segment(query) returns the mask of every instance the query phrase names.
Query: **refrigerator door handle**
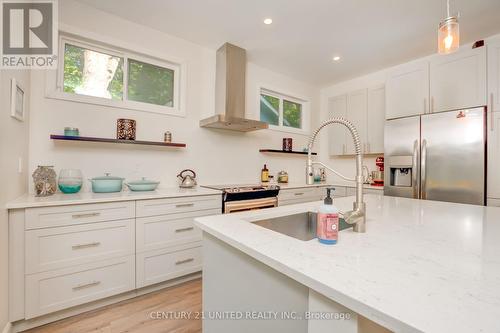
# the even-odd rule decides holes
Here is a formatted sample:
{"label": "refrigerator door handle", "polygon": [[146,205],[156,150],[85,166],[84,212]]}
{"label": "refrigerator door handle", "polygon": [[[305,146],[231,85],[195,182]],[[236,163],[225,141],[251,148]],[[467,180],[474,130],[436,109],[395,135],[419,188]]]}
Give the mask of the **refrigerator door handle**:
{"label": "refrigerator door handle", "polygon": [[418,149],[419,147],[418,140],[414,141],[413,153],[412,174],[413,194],[413,198],[417,199],[419,198],[419,194],[418,173],[418,163],[419,153]]}
{"label": "refrigerator door handle", "polygon": [[421,186],[420,184],[421,189],[421,193],[420,198],[425,200],[426,198],[426,165],[427,145],[427,141],[424,139],[422,142],[421,164]]}

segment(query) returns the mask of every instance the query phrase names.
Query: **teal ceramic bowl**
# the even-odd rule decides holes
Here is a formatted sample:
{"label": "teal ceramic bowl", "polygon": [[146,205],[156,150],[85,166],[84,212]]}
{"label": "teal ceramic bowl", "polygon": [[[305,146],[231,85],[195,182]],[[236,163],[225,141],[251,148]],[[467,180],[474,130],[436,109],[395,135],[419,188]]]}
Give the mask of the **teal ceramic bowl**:
{"label": "teal ceramic bowl", "polygon": [[158,186],[160,182],[156,181],[147,180],[144,176],[141,180],[133,181],[126,183],[127,187],[132,191],[155,191]]}

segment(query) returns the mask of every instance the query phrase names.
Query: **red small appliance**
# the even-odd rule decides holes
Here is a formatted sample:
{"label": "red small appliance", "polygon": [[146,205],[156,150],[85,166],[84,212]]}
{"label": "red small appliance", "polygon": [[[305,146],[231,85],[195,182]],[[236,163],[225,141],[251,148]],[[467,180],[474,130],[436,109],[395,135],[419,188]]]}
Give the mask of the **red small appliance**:
{"label": "red small appliance", "polygon": [[376,186],[384,186],[384,156],[380,156],[376,158],[376,163],[375,163],[378,169],[377,171],[373,171],[372,174],[372,181],[371,185]]}

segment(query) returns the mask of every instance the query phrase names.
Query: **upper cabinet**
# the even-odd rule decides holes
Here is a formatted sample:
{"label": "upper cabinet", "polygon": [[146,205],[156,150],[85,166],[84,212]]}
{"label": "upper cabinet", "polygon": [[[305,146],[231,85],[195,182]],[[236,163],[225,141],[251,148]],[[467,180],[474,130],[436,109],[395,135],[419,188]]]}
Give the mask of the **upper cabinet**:
{"label": "upper cabinet", "polygon": [[[360,137],[362,153],[367,154],[378,154],[383,153],[384,147],[384,125],[385,121],[384,117],[385,111],[385,85],[378,86],[354,91],[328,99],[329,117],[343,117],[350,121],[357,129]],[[329,130],[329,149],[330,155],[338,156],[343,155],[354,155],[355,151],[352,137],[349,131],[343,126],[332,126]]]}
{"label": "upper cabinet", "polygon": [[388,75],[386,83],[386,118],[390,119],[428,113],[429,105],[429,66],[427,61],[401,65],[391,71]]}
{"label": "upper cabinet", "polygon": [[386,109],[385,90],[384,84],[379,86],[368,89],[367,118],[367,153],[374,154],[382,154],[384,151],[384,135],[385,119],[384,117]]}
{"label": "upper cabinet", "polygon": [[[366,151],[367,125],[367,89],[362,89],[347,94],[347,109],[346,118],[354,125],[357,130],[360,137],[361,143],[361,148],[363,153],[367,152]],[[351,155],[355,153],[354,143],[350,133],[348,131],[346,139],[346,154]]]}
{"label": "upper cabinet", "polygon": [[496,41],[488,44],[488,93],[489,91],[488,98],[488,111],[500,112],[500,41]]}
{"label": "upper cabinet", "polygon": [[[330,126],[329,131],[329,151],[330,155],[341,155],[345,154],[346,150],[346,131],[340,127],[336,127]],[[337,117],[345,118],[347,111],[347,95],[340,95],[342,96],[333,97],[328,100],[328,110],[330,118]]]}
{"label": "upper cabinet", "polygon": [[454,54],[443,56],[433,56],[430,62],[430,86],[431,112],[436,112],[487,105],[486,82],[486,47],[480,47],[482,48],[461,50]]}
{"label": "upper cabinet", "polygon": [[[475,49],[464,49],[449,55],[436,55],[425,61],[401,65],[389,72],[386,84],[386,119],[390,119],[458,109],[482,106],[487,104],[486,46]],[[497,64],[500,60],[500,46],[498,45],[490,50],[496,58]],[[496,72],[498,81],[500,74],[497,66]]]}

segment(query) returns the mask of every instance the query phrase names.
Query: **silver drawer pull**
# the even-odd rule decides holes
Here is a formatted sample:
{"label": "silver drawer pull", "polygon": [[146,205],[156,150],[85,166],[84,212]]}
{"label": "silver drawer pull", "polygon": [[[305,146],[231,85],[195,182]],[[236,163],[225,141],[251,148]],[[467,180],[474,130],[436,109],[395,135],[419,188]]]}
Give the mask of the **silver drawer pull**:
{"label": "silver drawer pull", "polygon": [[297,192],[299,193],[294,193],[295,196],[305,195],[304,194],[303,192]]}
{"label": "silver drawer pull", "polygon": [[194,261],[194,258],[188,258],[190,259],[181,260],[176,262],[176,263],[174,264],[179,265],[187,263]]}
{"label": "silver drawer pull", "polygon": [[98,212],[93,212],[95,213],[91,213],[75,214],[71,216],[75,219],[80,218],[82,218],[95,217],[100,215],[100,213]]}
{"label": "silver drawer pull", "polygon": [[72,289],[76,291],[77,290],[79,290],[95,286],[99,285],[102,282],[98,281],[93,281],[85,284],[81,284],[74,287]]}
{"label": "silver drawer pull", "polygon": [[186,204],[176,204],[176,208],[186,207],[190,207],[194,206],[194,203],[188,203]]}
{"label": "silver drawer pull", "polygon": [[73,245],[72,248],[73,250],[86,248],[91,247],[95,247],[100,245],[102,243],[98,242],[93,242],[91,243],[81,244]]}
{"label": "silver drawer pull", "polygon": [[190,231],[194,229],[194,227],[185,227],[187,228],[176,229],[175,232],[178,233],[183,232]]}

